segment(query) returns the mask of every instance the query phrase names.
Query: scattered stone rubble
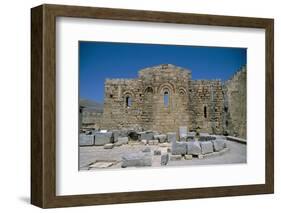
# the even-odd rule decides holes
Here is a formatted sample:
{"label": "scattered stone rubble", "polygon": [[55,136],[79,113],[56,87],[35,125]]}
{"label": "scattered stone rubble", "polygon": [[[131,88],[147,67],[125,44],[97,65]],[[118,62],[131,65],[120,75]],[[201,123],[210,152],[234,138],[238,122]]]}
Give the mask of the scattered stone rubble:
{"label": "scattered stone rubble", "polygon": [[[124,130],[116,130],[108,131],[104,130],[97,132],[92,132],[92,134],[80,134],[80,141],[79,139],[80,146],[103,146],[104,149],[113,149],[120,146],[127,145],[141,145],[145,146],[143,150],[139,152],[127,153],[121,155],[121,168],[132,167],[152,166],[152,157],[160,156],[160,163],[163,167],[168,164],[169,160],[173,161],[184,160],[191,160],[195,157],[201,159],[205,157],[214,156],[225,153],[228,149],[226,146],[226,136],[210,135],[207,133],[201,133],[197,136],[195,132],[187,132],[185,127],[180,127],[179,132],[180,141],[176,141],[176,132],[170,132],[166,134],[159,134],[158,132],[148,131],[139,131],[128,130],[127,132]],[[158,148],[152,150],[151,147],[157,145]]]}

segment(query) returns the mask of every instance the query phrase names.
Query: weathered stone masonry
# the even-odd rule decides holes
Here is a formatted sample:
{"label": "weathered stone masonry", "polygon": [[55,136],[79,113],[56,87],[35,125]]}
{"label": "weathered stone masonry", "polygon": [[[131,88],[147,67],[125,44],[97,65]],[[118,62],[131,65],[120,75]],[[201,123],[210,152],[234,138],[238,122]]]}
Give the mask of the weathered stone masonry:
{"label": "weathered stone masonry", "polygon": [[177,132],[180,126],[187,126],[190,131],[195,131],[206,132],[214,134],[229,134],[246,138],[246,69],[244,68],[233,76],[233,78],[224,83],[219,80],[192,80],[190,71],[183,68],[168,64],[163,65],[147,68],[139,71],[139,75],[137,79],[107,79],[105,83],[105,95],[103,115],[100,126],[103,129],[109,129],[132,128],[137,129],[152,130],[164,133],[171,132]]}
{"label": "weathered stone masonry", "polygon": [[230,135],[238,136],[246,139],[247,113],[247,107],[246,109],[247,102],[246,73],[246,69],[244,66],[240,71],[236,73],[231,79],[225,82],[224,87],[224,127]]}

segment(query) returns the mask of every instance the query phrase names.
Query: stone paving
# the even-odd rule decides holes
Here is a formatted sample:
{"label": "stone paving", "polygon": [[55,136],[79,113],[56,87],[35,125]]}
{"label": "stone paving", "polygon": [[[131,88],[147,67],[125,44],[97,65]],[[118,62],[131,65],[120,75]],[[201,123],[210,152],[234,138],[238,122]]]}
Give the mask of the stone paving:
{"label": "stone paving", "polygon": [[[167,165],[162,165],[162,167],[169,166],[176,166],[199,165],[228,164],[237,164],[246,163],[247,155],[247,145],[239,143],[232,141],[226,141],[227,148],[224,152],[220,154],[218,153],[214,155],[207,155],[203,158],[199,156],[193,157],[191,160],[189,155],[183,157],[172,155],[168,152],[171,146],[172,145],[167,143],[156,145],[145,145],[140,143],[130,142],[121,146],[116,146],[111,149],[106,149],[102,146],[91,146],[79,147],[80,151],[79,160],[80,170],[93,170],[100,169],[93,166],[95,162],[102,165],[111,165],[107,169],[116,168],[121,168],[122,162],[122,155],[127,154],[139,152],[143,151],[145,148],[149,147],[152,158],[152,167],[161,167],[161,157],[167,153],[168,153],[170,158],[173,156],[168,162]],[[156,153],[160,151],[162,155],[154,155],[154,150]]]}

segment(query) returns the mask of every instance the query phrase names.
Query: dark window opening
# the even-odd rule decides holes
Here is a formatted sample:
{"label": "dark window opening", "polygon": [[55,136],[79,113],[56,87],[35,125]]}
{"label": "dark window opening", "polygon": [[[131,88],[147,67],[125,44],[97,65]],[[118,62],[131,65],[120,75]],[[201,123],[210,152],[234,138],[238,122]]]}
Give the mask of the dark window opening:
{"label": "dark window opening", "polygon": [[224,107],[224,110],[227,114],[228,110],[228,107]]}
{"label": "dark window opening", "polygon": [[169,103],[169,95],[168,91],[165,91],[164,94],[164,106],[167,107],[168,107]]}
{"label": "dark window opening", "polygon": [[228,127],[228,123],[227,119],[225,123],[226,127]]}
{"label": "dark window opening", "polygon": [[132,103],[131,97],[127,96],[126,99],[126,107],[131,107]]}
{"label": "dark window opening", "polygon": [[110,98],[113,98],[113,94],[110,94]]}
{"label": "dark window opening", "polygon": [[152,87],[147,87],[145,91],[145,93],[153,93],[153,91]]}
{"label": "dark window opening", "polygon": [[208,107],[204,106],[204,118],[207,118],[207,108]]}

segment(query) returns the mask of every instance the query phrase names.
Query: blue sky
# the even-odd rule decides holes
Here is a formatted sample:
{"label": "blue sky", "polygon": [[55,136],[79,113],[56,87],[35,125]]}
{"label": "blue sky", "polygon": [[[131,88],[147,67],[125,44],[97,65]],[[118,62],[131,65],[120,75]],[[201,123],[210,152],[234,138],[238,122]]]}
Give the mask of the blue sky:
{"label": "blue sky", "polygon": [[104,95],[104,82],[106,78],[137,78],[139,70],[144,68],[161,64],[173,64],[185,68],[190,69],[192,73],[192,79],[217,79],[226,80],[230,78],[241,66],[246,65],[246,48],[205,47],[193,46],[166,45],[150,44],[117,43],[109,42],[97,42],[79,41],[79,87],[80,98],[90,99],[102,103]]}

